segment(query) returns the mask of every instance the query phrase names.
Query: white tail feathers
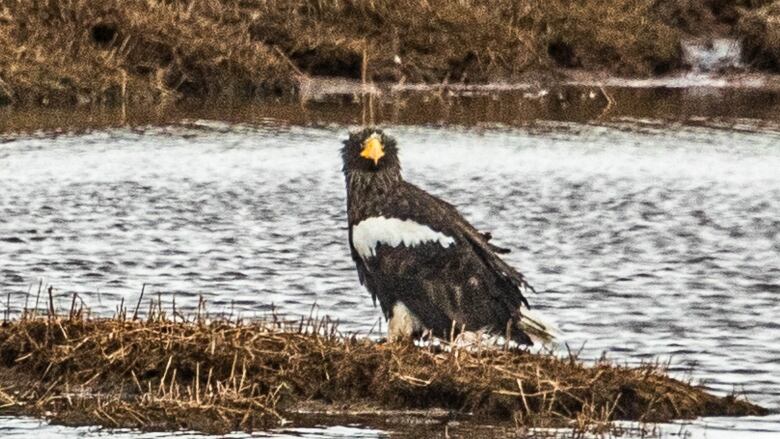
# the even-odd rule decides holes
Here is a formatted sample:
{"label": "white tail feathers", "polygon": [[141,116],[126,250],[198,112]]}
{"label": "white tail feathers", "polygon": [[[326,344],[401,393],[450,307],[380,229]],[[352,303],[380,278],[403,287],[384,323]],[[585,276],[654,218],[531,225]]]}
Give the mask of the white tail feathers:
{"label": "white tail feathers", "polygon": [[520,320],[518,326],[522,330],[528,335],[535,344],[550,345],[556,345],[556,340],[561,337],[562,333],[556,326],[548,321],[538,313],[533,311],[521,304],[520,311]]}

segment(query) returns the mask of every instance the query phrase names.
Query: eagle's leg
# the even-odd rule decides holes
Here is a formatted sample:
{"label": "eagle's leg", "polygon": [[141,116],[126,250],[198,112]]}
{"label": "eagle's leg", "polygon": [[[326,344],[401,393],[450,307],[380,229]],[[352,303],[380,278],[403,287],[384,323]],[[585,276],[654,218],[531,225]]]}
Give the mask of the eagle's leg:
{"label": "eagle's leg", "polygon": [[398,301],[393,306],[388,324],[388,339],[390,342],[411,341],[420,335],[424,329],[418,317],[413,314],[406,306],[403,302]]}

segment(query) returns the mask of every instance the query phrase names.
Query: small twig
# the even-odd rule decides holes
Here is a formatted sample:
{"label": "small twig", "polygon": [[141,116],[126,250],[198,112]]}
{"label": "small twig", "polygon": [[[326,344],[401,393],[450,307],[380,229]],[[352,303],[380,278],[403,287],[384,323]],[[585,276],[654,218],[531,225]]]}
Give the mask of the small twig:
{"label": "small twig", "polygon": [[602,94],[607,101],[607,105],[600,114],[597,119],[603,118],[615,105],[616,107],[616,102],[606,90],[603,85],[599,85],[599,88]]}
{"label": "small twig", "polygon": [[25,297],[25,302],[23,310],[23,316],[26,316],[28,311],[28,306],[32,285],[31,283],[28,287],[27,293]]}
{"label": "small twig", "polygon": [[49,318],[51,318],[55,316],[56,315],[56,311],[54,305],[53,290],[53,286],[50,285],[48,288],[49,304]]}
{"label": "small twig", "polygon": [[366,124],[366,109],[365,98],[367,86],[367,79],[368,59],[366,43],[364,40],[363,54],[362,52],[361,77],[361,84],[362,108],[362,124],[365,128]]}
{"label": "small twig", "polygon": [[162,392],[164,395],[164,385],[166,377],[172,361],[173,355],[170,355],[166,366],[162,377],[160,383],[158,393]]}
{"label": "small twig", "polygon": [[35,308],[33,314],[34,315],[36,314],[38,309],[39,303],[39,301],[43,285],[43,283],[42,285],[43,279],[39,279],[39,284],[36,297]]}
{"label": "small twig", "polygon": [[305,78],[308,76],[298,68],[292,61],[278,46],[274,46],[275,51],[293,70],[299,78]]}
{"label": "small twig", "polygon": [[133,314],[132,321],[134,321],[137,319],[139,308],[143,298],[145,289],[147,283],[143,283],[141,292],[139,297]]}
{"label": "small twig", "polygon": [[10,291],[7,295],[7,297],[6,306],[4,314],[4,325],[7,324],[10,317]]}
{"label": "small twig", "polygon": [[69,320],[73,320],[75,311],[76,303],[76,301],[78,294],[74,292],[73,294],[72,301],[69,313]]}

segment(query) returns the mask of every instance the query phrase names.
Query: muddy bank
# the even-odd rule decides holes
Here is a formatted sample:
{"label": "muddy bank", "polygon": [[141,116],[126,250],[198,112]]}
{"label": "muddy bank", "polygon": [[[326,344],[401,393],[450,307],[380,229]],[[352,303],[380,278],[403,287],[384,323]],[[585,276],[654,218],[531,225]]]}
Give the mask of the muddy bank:
{"label": "muddy bank", "polygon": [[262,429],[289,423],[305,424],[307,419],[335,416],[336,423],[351,418],[385,422],[390,414],[453,419],[471,417],[523,427],[564,426],[585,430],[608,427],[608,421],[619,419],[658,422],[701,416],[766,414],[766,410],[734,396],[720,398],[689,384],[668,377],[658,365],[630,368],[603,362],[588,366],[575,359],[519,352],[478,349],[443,352],[434,348],[379,344],[363,338],[345,337],[326,321],[293,321],[241,322],[193,320],[173,322],[157,311],[150,320],[132,320],[132,310],[115,319],[87,319],[77,310],[75,299],[69,317],[29,317],[4,323],[0,331],[0,413],[40,415],[65,424],[158,429],[191,429],[213,432]]}
{"label": "muddy bank", "polygon": [[573,3],[561,0],[525,2],[511,0],[458,2],[406,0],[397,2],[305,1],[234,2],[230,0],[152,1],[141,0],[75,1],[9,0],[0,5],[0,105],[68,106],[98,104],[155,103],[193,98],[236,102],[297,94],[301,78],[308,76],[331,76],[395,82],[485,82],[562,77],[564,68],[648,77],[686,68],[680,44],[685,38],[727,35],[746,38],[748,65],[776,70],[777,20],[771,19],[777,7],[758,0],[731,1],[629,0]]}
{"label": "muddy bank", "polygon": [[[385,125],[434,125],[458,127],[522,127],[526,129],[539,129],[538,121],[618,123],[641,120],[670,123],[670,126],[697,125],[736,130],[758,130],[773,132],[780,130],[780,85],[755,76],[747,86],[724,81],[714,82],[707,88],[686,87],[685,78],[670,81],[634,80],[627,84],[606,77],[604,86],[590,85],[589,78],[578,78],[570,85],[549,86],[493,85],[460,87],[453,84],[446,87],[433,86],[375,87],[370,114],[374,123]],[[309,87],[305,100],[217,105],[213,102],[173,103],[166,105],[86,106],[69,109],[32,107],[28,108],[8,107],[0,108],[0,144],[27,136],[53,136],[74,134],[97,129],[121,129],[139,133],[154,132],[158,127],[175,126],[208,130],[221,123],[262,126],[347,126],[361,124],[369,113],[359,98],[361,87],[359,82],[340,81],[333,86]]]}

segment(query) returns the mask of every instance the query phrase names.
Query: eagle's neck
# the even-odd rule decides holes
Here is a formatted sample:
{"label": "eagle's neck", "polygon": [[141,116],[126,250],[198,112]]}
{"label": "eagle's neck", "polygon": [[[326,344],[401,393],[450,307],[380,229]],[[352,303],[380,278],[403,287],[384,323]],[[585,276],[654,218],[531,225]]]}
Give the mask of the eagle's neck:
{"label": "eagle's neck", "polygon": [[350,224],[358,220],[376,213],[381,210],[389,193],[393,192],[399,184],[403,182],[399,169],[385,169],[374,172],[368,171],[355,171],[346,173],[347,197],[347,207]]}

